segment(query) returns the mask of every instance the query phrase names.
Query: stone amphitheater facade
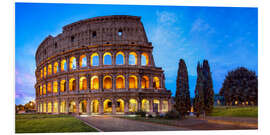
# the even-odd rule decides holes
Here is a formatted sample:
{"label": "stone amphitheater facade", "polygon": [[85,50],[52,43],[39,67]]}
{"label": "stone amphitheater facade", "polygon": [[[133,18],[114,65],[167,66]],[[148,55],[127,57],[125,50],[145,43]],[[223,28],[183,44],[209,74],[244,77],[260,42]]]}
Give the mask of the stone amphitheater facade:
{"label": "stone amphitheater facade", "polygon": [[156,67],[152,53],[153,49],[152,43],[148,41],[140,16],[117,15],[92,18],[78,21],[63,27],[62,33],[54,37],[50,35],[44,39],[37,49],[35,57],[36,59],[36,82],[35,86],[36,94],[36,108],[39,113],[56,113],[95,114],[130,114],[139,111],[144,111],[150,113],[167,113],[171,108],[171,92],[165,88],[165,78],[162,68]]}

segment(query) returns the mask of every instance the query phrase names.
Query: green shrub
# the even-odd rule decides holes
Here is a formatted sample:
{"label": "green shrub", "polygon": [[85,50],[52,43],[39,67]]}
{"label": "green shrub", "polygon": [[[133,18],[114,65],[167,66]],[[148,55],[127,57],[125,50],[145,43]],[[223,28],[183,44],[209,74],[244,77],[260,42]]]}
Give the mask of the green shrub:
{"label": "green shrub", "polygon": [[142,117],[145,117],[146,116],[146,112],[142,111],[138,111],[137,113],[136,111],[136,115],[138,115]]}
{"label": "green shrub", "polygon": [[167,112],[165,116],[165,118],[170,119],[176,119],[180,117],[180,115],[178,111],[173,110],[168,112]]}

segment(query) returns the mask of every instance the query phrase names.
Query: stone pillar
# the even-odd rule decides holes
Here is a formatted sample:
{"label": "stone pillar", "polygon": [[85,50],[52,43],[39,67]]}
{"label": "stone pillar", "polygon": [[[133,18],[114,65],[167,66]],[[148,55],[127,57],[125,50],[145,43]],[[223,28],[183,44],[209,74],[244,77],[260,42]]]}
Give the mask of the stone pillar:
{"label": "stone pillar", "polygon": [[75,90],[77,94],[79,91],[79,75],[76,75],[75,79],[76,77],[76,90]]}
{"label": "stone pillar", "polygon": [[80,103],[77,99],[75,102],[76,102],[76,114],[79,114],[80,107]]}
{"label": "stone pillar", "polygon": [[66,78],[66,92],[69,93],[69,80],[67,75]]}
{"label": "stone pillar", "polygon": [[138,78],[138,90],[141,90],[141,79],[142,77],[139,73]]}
{"label": "stone pillar", "polygon": [[48,113],[48,102],[46,102],[46,113]]}
{"label": "stone pillar", "polygon": [[114,104],[118,103],[114,100],[116,99],[112,99],[112,114],[116,114],[116,106],[115,108],[116,105]]}
{"label": "stone pillar", "polygon": [[153,89],[153,76],[151,76],[153,75],[149,76],[149,88],[152,89]]}
{"label": "stone pillar", "polygon": [[57,102],[58,102],[58,114],[62,113],[61,112],[60,108],[61,110],[61,100],[59,98]]}
{"label": "stone pillar", "polygon": [[97,53],[99,54],[99,66],[103,66],[103,53],[101,52]]}
{"label": "stone pillar", "polygon": [[116,75],[114,73],[112,76],[112,90],[115,91],[116,89]]}
{"label": "stone pillar", "polygon": [[91,102],[91,100],[87,100],[87,105],[86,110],[87,114],[91,114],[90,108]]}
{"label": "stone pillar", "polygon": [[138,110],[136,111],[140,111],[141,109],[141,105],[142,107],[141,103],[141,99],[139,98],[137,99],[138,103]]}
{"label": "stone pillar", "polygon": [[66,60],[67,71],[70,71],[70,65],[69,67],[70,63],[70,57],[68,56],[65,58]]}
{"label": "stone pillar", "polygon": [[66,105],[65,103],[66,107],[66,113],[69,113],[69,101],[67,100],[65,101]]}
{"label": "stone pillar", "polygon": [[129,89],[129,74],[126,74],[125,77],[125,86],[127,92]]}
{"label": "stone pillar", "polygon": [[112,52],[112,65],[116,65],[116,52]]}
{"label": "stone pillar", "polygon": [[86,75],[87,83],[87,92],[89,92],[91,88],[91,75],[89,74]]}
{"label": "stone pillar", "polygon": [[52,107],[51,110],[53,114],[54,112],[54,100],[51,101],[52,106],[50,107]]}
{"label": "stone pillar", "polygon": [[162,113],[162,101],[164,100],[160,99],[159,100],[160,104],[159,105],[159,113]]}
{"label": "stone pillar", "polygon": [[99,101],[99,114],[103,114],[103,100],[101,99],[97,100]]}
{"label": "stone pillar", "polygon": [[58,95],[60,95],[60,91],[61,81],[62,80],[58,79],[57,82],[58,83],[57,90]]}
{"label": "stone pillar", "polygon": [[152,113],[153,113],[153,99],[150,99],[149,102],[150,108],[149,112]]}
{"label": "stone pillar", "polygon": [[141,52],[138,52],[137,55],[137,65],[140,66],[141,66]]}
{"label": "stone pillar", "polygon": [[90,68],[91,66],[91,56],[88,52],[86,55],[87,61],[87,66],[86,67]]}
{"label": "stone pillar", "polygon": [[76,62],[76,69],[80,69],[80,63],[79,65],[80,57],[81,56],[77,55],[75,56]]}
{"label": "stone pillar", "polygon": [[125,51],[124,54],[125,55],[124,60],[124,62],[125,60],[124,65],[129,65],[129,52]]}
{"label": "stone pillar", "polygon": [[124,105],[124,113],[128,113],[129,111],[129,107],[128,109],[129,104],[129,100],[127,99],[123,102],[125,102]]}
{"label": "stone pillar", "polygon": [[58,64],[58,68],[57,66],[58,69],[57,72],[61,72],[61,57],[58,61],[57,59]]}
{"label": "stone pillar", "polygon": [[99,87],[100,91],[103,91],[103,75],[99,75],[98,80],[99,78]]}

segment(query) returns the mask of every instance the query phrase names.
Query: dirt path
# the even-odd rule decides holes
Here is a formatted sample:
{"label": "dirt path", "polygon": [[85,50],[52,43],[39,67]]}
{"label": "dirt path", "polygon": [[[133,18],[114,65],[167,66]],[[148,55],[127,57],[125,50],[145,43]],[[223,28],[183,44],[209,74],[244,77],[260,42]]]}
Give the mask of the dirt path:
{"label": "dirt path", "polygon": [[101,131],[107,132],[120,131],[169,131],[184,130],[188,130],[190,129],[173,126],[170,126],[153,123],[145,122],[138,121],[125,119],[108,116],[88,116],[86,117],[76,117],[78,118],[91,126],[96,128],[100,130]]}

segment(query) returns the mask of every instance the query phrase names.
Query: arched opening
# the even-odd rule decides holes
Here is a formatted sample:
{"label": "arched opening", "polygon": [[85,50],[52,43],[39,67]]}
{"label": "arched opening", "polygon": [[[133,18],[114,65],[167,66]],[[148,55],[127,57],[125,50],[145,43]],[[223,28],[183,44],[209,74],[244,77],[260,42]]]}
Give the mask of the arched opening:
{"label": "arched opening", "polygon": [[125,64],[125,59],[124,61],[125,56],[123,52],[118,52],[116,55],[116,63],[117,65],[121,65]]}
{"label": "arched opening", "polygon": [[43,95],[46,95],[46,84],[44,84],[43,87]]}
{"label": "arched opening", "polygon": [[119,74],[116,78],[116,89],[121,89],[125,88],[125,80],[124,76],[120,75]]}
{"label": "arched opening", "polygon": [[43,70],[41,68],[40,73],[40,77],[43,78]]}
{"label": "arched opening", "polygon": [[44,102],[43,105],[43,111],[45,114],[47,110],[46,109],[46,102]]}
{"label": "arched opening", "polygon": [[80,80],[80,87],[79,85],[80,89],[81,90],[86,90],[87,88],[87,81],[86,77],[81,77]]}
{"label": "arched opening", "polygon": [[82,113],[86,113],[87,112],[86,107],[87,109],[87,104],[86,100],[82,100],[84,101],[81,101],[79,107],[80,105],[79,112]]}
{"label": "arched opening", "polygon": [[72,77],[69,81],[69,89],[70,91],[74,91],[76,88],[76,80],[73,78]]}
{"label": "arched opening", "polygon": [[66,80],[61,80],[60,85],[60,92],[65,92],[66,90]]}
{"label": "arched opening", "polygon": [[104,52],[103,59],[103,64],[106,65],[111,65],[112,64],[112,60],[111,56],[112,56],[110,52],[106,52],[105,54]]}
{"label": "arched opening", "polygon": [[52,103],[50,102],[48,102],[48,113],[52,113]]}
{"label": "arched opening", "polygon": [[98,113],[99,111],[99,104],[98,100],[93,100],[91,103],[91,112],[94,113]]}
{"label": "arched opening", "polygon": [[60,108],[60,113],[65,113],[66,111],[66,105],[65,101],[61,101]]}
{"label": "arched opening", "polygon": [[54,101],[53,106],[53,111],[54,113],[58,113],[58,102],[56,101]]}
{"label": "arched opening", "polygon": [[143,88],[149,88],[149,78],[147,76],[143,76],[141,82],[141,88],[145,89]]}
{"label": "arched opening", "polygon": [[61,71],[66,71],[67,70],[66,61],[64,58],[61,62]]}
{"label": "arched opening", "polygon": [[137,54],[134,52],[130,52],[129,55],[129,65],[137,65]]}
{"label": "arched opening", "polygon": [[151,111],[150,110],[150,106],[149,101],[150,100],[144,99],[142,101],[142,108],[141,106],[142,110],[142,111],[147,112]]}
{"label": "arched opening", "polygon": [[55,62],[54,65],[54,72],[53,70],[54,74],[58,72],[58,62]]}
{"label": "arched opening", "polygon": [[91,77],[91,88],[92,90],[96,90],[99,89],[99,81],[98,76],[95,76]]}
{"label": "arched opening", "polygon": [[70,58],[70,62],[69,65],[70,63],[69,68],[72,69],[76,69],[76,58],[74,56]]}
{"label": "arched opening", "polygon": [[103,80],[103,88],[106,89],[112,89],[112,77],[110,76],[105,76]]}
{"label": "arched opening", "polygon": [[51,75],[52,73],[52,65],[50,63],[48,66],[48,75]]}
{"label": "arched opening", "polygon": [[42,85],[40,85],[40,91],[39,92],[41,96],[42,94]]}
{"label": "arched opening", "polygon": [[135,99],[130,99],[129,102],[129,112],[137,112],[138,106],[137,100]]}
{"label": "arched opening", "polygon": [[80,67],[86,67],[87,65],[87,59],[86,55],[82,55],[81,54],[80,59],[79,61]]}
{"label": "arched opening", "polygon": [[44,104],[40,103],[40,112],[43,112],[43,105]]}
{"label": "arched opening", "polygon": [[72,100],[69,104],[69,112],[75,113],[76,111],[76,103],[73,101]]}
{"label": "arched opening", "polygon": [[98,66],[99,64],[99,57],[98,53],[93,53],[91,56],[91,66]]}
{"label": "arched opening", "polygon": [[153,112],[159,112],[159,107],[160,101],[156,99],[154,99],[153,102]]}
{"label": "arched opening", "polygon": [[46,78],[47,73],[46,69],[48,68],[44,67],[43,71],[44,69],[44,78]]}
{"label": "arched opening", "polygon": [[145,66],[149,64],[149,58],[148,54],[144,52],[143,54],[142,52],[141,59],[141,65]]}
{"label": "arched opening", "polygon": [[52,93],[52,87],[51,82],[48,82],[47,87],[47,91],[48,93]]}
{"label": "arched opening", "polygon": [[108,99],[107,98],[104,102],[103,107],[104,105],[104,113],[112,113],[112,101]]}
{"label": "arched opening", "polygon": [[53,83],[53,93],[57,93],[58,91],[58,83],[59,82],[55,81]]}
{"label": "arched opening", "polygon": [[124,100],[120,99],[118,99],[117,102],[116,108],[116,112],[120,113],[124,112]]}
{"label": "arched opening", "polygon": [[129,75],[129,88],[133,89],[131,88],[137,88],[137,77],[135,75],[131,75],[130,77]]}
{"label": "arched opening", "polygon": [[166,113],[167,111],[168,113],[168,101],[164,100],[163,102],[162,100],[162,112]]}
{"label": "arched opening", "polygon": [[153,88],[155,89],[159,89],[160,87],[160,81],[158,77],[154,77],[153,80]]}

